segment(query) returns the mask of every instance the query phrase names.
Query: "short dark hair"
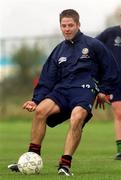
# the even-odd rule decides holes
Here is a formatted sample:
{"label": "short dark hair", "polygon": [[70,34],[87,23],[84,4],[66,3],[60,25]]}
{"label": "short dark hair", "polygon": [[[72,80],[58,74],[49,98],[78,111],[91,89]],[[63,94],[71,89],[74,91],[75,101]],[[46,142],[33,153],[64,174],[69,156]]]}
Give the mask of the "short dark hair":
{"label": "short dark hair", "polygon": [[77,23],[79,23],[79,15],[77,11],[73,9],[65,9],[67,10],[63,10],[60,14],[60,24],[61,22],[62,18],[66,17],[71,18]]}

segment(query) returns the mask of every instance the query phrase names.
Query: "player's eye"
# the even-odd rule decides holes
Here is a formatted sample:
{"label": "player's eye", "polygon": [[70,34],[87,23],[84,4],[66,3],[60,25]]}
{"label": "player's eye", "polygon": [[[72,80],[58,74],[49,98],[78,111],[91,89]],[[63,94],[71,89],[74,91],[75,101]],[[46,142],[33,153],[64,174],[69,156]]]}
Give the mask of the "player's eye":
{"label": "player's eye", "polygon": [[65,24],[61,24],[62,29],[63,28],[66,28],[66,25]]}
{"label": "player's eye", "polygon": [[70,27],[71,27],[75,26],[72,24],[67,25]]}

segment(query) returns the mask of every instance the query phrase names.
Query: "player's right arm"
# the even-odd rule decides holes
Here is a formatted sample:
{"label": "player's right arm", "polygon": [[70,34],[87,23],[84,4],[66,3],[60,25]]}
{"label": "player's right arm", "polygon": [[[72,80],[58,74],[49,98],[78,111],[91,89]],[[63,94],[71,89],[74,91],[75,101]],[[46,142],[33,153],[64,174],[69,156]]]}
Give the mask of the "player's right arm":
{"label": "player's right arm", "polygon": [[59,73],[57,64],[56,60],[57,62],[56,47],[52,52],[43,66],[38,83],[34,89],[32,101],[33,101],[37,104],[39,104],[43,99],[44,101],[45,96],[50,93],[52,89],[53,89],[59,78]]}

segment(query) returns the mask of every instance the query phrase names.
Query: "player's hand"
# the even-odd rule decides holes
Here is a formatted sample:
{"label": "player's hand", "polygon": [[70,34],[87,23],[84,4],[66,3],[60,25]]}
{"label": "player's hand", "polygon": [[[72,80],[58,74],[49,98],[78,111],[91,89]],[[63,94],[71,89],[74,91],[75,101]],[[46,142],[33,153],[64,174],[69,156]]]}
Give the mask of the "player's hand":
{"label": "player's hand", "polygon": [[29,112],[33,112],[36,108],[37,106],[35,102],[31,101],[28,101],[24,103],[22,107],[24,108],[22,109],[25,109],[29,111]]}
{"label": "player's hand", "polygon": [[99,108],[98,107],[103,109],[104,111],[105,107],[105,103],[111,104],[110,101],[110,96],[108,95],[102,94],[104,93],[99,93],[96,98],[96,100],[95,109]]}

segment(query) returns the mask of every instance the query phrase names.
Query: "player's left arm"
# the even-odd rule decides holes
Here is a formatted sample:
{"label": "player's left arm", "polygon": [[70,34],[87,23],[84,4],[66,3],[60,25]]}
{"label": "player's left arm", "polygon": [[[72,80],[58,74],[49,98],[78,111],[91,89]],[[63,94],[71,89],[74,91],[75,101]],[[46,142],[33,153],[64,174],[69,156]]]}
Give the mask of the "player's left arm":
{"label": "player's left arm", "polygon": [[96,98],[95,107],[95,109],[100,108],[102,108],[104,111],[105,107],[105,103],[111,104],[110,99],[110,95],[106,95],[103,93],[99,93]]}
{"label": "player's left arm", "polygon": [[99,77],[99,86],[100,92],[105,94],[107,95],[111,94],[114,89],[115,91],[115,89],[119,83],[119,68],[116,61],[111,53],[104,45],[104,44],[97,40],[94,46],[96,55],[96,60],[99,67],[99,73],[98,71]]}

